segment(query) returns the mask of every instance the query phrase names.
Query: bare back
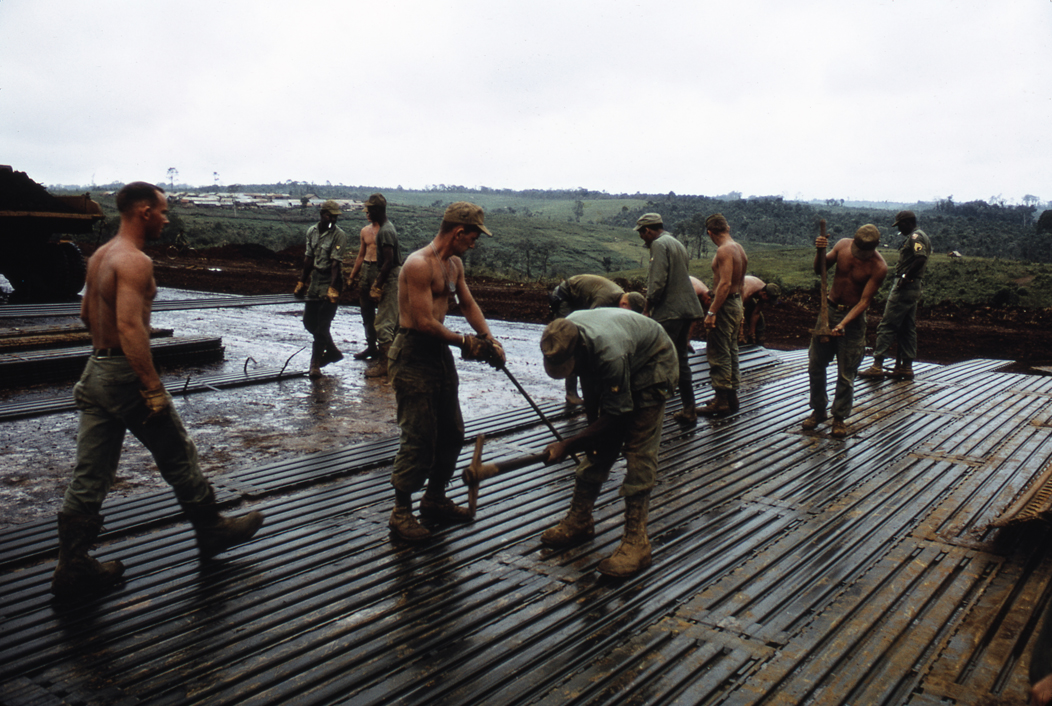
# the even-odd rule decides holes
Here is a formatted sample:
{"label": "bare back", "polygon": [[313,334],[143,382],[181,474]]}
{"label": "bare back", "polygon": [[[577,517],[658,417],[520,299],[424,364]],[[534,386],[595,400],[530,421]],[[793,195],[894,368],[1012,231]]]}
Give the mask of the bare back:
{"label": "bare back", "polygon": [[148,331],[152,304],[157,292],[151,259],[131,242],[121,238],[116,238],[98,249],[89,260],[86,279],[86,287],[81,310],[81,317],[91,332],[93,346],[97,349],[123,346],[121,323],[128,324],[131,320]]}
{"label": "bare back", "polygon": [[748,258],[743,248],[736,241],[729,239],[718,247],[712,263],[713,277],[713,291],[721,290],[721,285],[725,285],[726,296],[740,294],[743,288],[745,275],[748,265]]}

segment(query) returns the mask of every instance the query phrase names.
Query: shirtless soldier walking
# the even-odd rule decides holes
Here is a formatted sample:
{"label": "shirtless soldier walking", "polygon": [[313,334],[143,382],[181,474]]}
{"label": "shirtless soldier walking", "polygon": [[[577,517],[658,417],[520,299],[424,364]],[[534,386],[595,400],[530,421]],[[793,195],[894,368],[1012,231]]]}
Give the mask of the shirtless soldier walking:
{"label": "shirtless soldier walking", "polygon": [[265,521],[258,511],[233,520],[220,516],[212,487],[199,468],[197,452],[155,369],[150,350],[149,326],[152,302],[157,292],[152,261],[142,250],[146,241],[158,239],[167,220],[168,206],[163,190],[141,181],[124,186],[115,197],[121,221],[117,236],[98,249],[89,260],[80,316],[90,331],[94,350],[73,393],[80,412],[75,469],[58,516],[59,556],[50,591],[61,601],[85,598],[116,585],[125,570],[120,561],[99,562],[88,554],[102,527],[101,505],[115,478],[125,432],[129,430],[150,450],[164,479],[171,485],[196,534],[199,551],[206,559],[251,538]]}

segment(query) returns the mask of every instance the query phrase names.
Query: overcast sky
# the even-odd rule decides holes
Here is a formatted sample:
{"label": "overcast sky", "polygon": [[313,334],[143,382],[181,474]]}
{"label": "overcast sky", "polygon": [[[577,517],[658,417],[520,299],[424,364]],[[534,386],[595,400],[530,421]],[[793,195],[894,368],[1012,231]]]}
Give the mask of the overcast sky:
{"label": "overcast sky", "polygon": [[1028,194],[1052,200],[1052,0],[589,0],[403,0],[271,2],[267,0],[0,0],[0,160],[44,184],[100,184],[138,180],[164,182],[171,166],[187,184],[270,183],[288,181],[415,188],[439,184],[509,188],[585,188],[617,193],[725,194],[905,201],[953,197],[957,202],[1001,196],[1017,203]]}

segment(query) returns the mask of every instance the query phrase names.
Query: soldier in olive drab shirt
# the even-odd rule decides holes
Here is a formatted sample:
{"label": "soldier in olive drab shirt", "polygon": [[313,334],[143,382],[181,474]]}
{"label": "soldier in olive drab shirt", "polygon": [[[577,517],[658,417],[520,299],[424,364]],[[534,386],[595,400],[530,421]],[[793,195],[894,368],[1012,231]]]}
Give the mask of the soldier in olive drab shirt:
{"label": "soldier in olive drab shirt", "polygon": [[320,368],[330,363],[343,359],[330,334],[330,327],[337,311],[337,303],[344,284],[342,269],[343,254],[346,248],[346,235],[335,223],[341,212],[339,206],[335,201],[329,200],[322,204],[319,223],[308,229],[306,237],[306,248],[302,274],[294,290],[294,295],[301,298],[305,295],[306,300],[303,318],[303,326],[313,337],[312,353],[309,374],[312,379],[322,376]]}
{"label": "soldier in olive drab shirt", "polygon": [[917,222],[915,214],[909,210],[898,213],[893,224],[905,238],[899,252],[899,260],[896,266],[893,285],[887,301],[884,313],[877,329],[872,366],[859,374],[860,378],[879,378],[885,375],[883,364],[887,353],[893,343],[897,342],[898,348],[896,365],[889,376],[910,381],[914,376],[912,366],[917,354],[916,314],[922,291],[921,282],[931,251],[931,242],[926,234],[916,228]]}
{"label": "soldier in olive drab shirt", "polygon": [[[549,295],[549,302],[553,318],[564,317],[575,311],[606,307],[616,307],[633,310],[640,314],[645,309],[645,298],[637,292],[626,293],[620,286],[605,277],[589,274],[582,274],[568,278],[555,287]],[[566,379],[565,387],[567,404],[574,405],[582,404],[582,400],[577,394],[577,374],[569,374]]]}
{"label": "soldier in olive drab shirt", "polygon": [[625,500],[625,529],[621,543],[612,556],[599,563],[598,570],[605,575],[623,578],[650,566],[651,552],[647,528],[650,493],[656,482],[657,460],[665,402],[677,383],[679,365],[674,344],[660,324],[634,312],[610,307],[577,312],[551,322],[542,334],[541,345],[546,373],[557,380],[575,371],[580,376],[589,426],[572,438],[548,445],[546,462],[553,463],[576,451],[584,452],[575,474],[575,488],[569,511],[559,523],[542,534],[541,542],[550,546],[566,546],[594,537],[593,504],[623,448],[627,471],[620,491]]}
{"label": "soldier in olive drab shirt", "polygon": [[691,369],[688,361],[690,329],[692,322],[703,317],[704,313],[689,277],[689,255],[681,242],[663,228],[662,216],[649,212],[638,219],[635,229],[651,253],[646,296],[648,315],[662,325],[675,345],[679,363],[679,390],[683,408],[673,416],[677,421],[686,425],[695,425],[697,416]]}

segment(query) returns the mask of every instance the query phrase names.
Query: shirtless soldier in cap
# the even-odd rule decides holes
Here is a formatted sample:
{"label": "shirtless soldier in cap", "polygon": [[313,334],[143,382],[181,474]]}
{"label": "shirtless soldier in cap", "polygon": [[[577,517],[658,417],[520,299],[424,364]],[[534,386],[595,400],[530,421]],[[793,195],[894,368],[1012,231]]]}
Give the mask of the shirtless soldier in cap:
{"label": "shirtless soldier in cap", "polygon": [[[481,234],[493,235],[484,225],[484,213],[478,205],[460,201],[447,207],[437,236],[427,245],[411,254],[402,267],[398,284],[399,330],[389,351],[389,374],[396,398],[400,440],[391,479],[395,492],[395,505],[388,525],[395,536],[408,541],[425,541],[431,534],[412,513],[412,493],[427,486],[419,506],[421,516],[437,521],[468,522],[474,518],[469,509],[455,504],[445,496],[445,487],[453,475],[464,438],[464,427],[458,396],[458,375],[449,345],[458,345],[465,360],[483,360],[500,369],[504,364],[504,350],[492,334],[467,285],[461,256],[474,246]],[[463,315],[477,335],[465,335],[451,330],[443,323],[454,296]]]}
{"label": "shirtless soldier in cap", "polygon": [[[866,328],[865,312],[887,274],[886,262],[876,249],[879,242],[879,230],[868,223],[857,230],[854,238],[842,238],[825,255],[826,267],[835,267],[835,275],[828,296],[828,323],[835,335],[824,343],[816,336],[812,338],[809,351],[810,404],[813,413],[803,422],[803,430],[813,430],[827,418],[826,366],[836,357],[838,371],[832,408],[833,418],[831,437],[842,438],[847,435],[846,419],[851,413],[853,398],[853,383],[864,352]],[[815,273],[820,274],[822,265],[821,252],[816,252],[814,264]],[[816,240],[816,248],[826,248],[828,240],[820,235]]]}

